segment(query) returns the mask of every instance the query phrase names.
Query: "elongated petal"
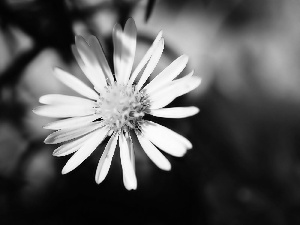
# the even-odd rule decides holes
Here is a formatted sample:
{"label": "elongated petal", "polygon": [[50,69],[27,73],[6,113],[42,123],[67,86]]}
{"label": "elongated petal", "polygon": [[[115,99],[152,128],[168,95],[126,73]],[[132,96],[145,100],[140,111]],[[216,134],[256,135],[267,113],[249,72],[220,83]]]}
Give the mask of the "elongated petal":
{"label": "elongated petal", "polygon": [[135,155],[133,147],[133,144],[130,134],[128,134],[128,138],[126,138],[127,143],[129,148],[129,152],[130,160],[132,164],[134,170],[135,172]]}
{"label": "elongated petal", "polygon": [[63,70],[59,68],[54,68],[55,75],[59,80],[72,89],[82,95],[88,98],[96,100],[100,97],[99,96],[95,91],[90,88],[76,77]]}
{"label": "elongated petal", "polygon": [[163,170],[167,170],[167,171],[171,169],[171,165],[167,158],[148,140],[141,135],[137,133],[136,132],[139,141],[145,152],[148,156],[159,168]]}
{"label": "elongated petal", "polygon": [[137,31],[135,23],[133,19],[129,18],[126,23],[124,29],[123,35],[122,54],[121,58],[122,68],[122,75],[120,75],[119,79],[120,83],[127,84],[129,79],[132,68],[134,61],[135,53],[136,49],[136,45]]}
{"label": "elongated petal", "polygon": [[84,38],[80,36],[76,36],[75,39],[76,46],[79,54],[85,66],[85,71],[83,71],[87,77],[89,79],[96,89],[101,91],[107,85],[105,77],[97,59],[93,52],[91,50],[88,44],[84,39]]}
{"label": "elongated petal", "polygon": [[175,60],[159,74],[145,87],[145,88],[149,94],[150,93],[153,91],[158,89],[171,81],[177,77],[183,70],[185,68],[188,61],[188,56],[184,55],[182,55]]}
{"label": "elongated petal", "polygon": [[50,94],[40,97],[39,102],[43,104],[48,104],[57,105],[61,104],[66,105],[83,105],[92,107],[96,106],[94,101],[87,99],[79,97],[65,95],[59,94]]}
{"label": "elongated petal", "polygon": [[137,187],[137,181],[133,166],[132,165],[130,158],[129,148],[126,140],[124,135],[121,133],[119,140],[120,151],[121,165],[122,165],[123,175],[125,176],[126,182],[125,187],[129,190],[138,188]]}
{"label": "elongated petal", "polygon": [[83,72],[85,76],[89,79],[89,81],[93,84],[89,78],[89,77],[93,77],[94,75],[93,76],[94,71],[90,68],[92,67],[87,67],[82,59],[76,46],[77,45],[72,45],[71,48],[73,54],[80,68]]}
{"label": "elongated petal", "polygon": [[[135,156],[133,146],[132,140],[129,134],[128,133],[128,137],[126,137],[127,144],[129,149],[129,155],[132,166],[134,171],[135,171]],[[134,189],[131,184],[126,177],[124,173],[123,174],[123,182],[125,187],[129,190]]]}
{"label": "elongated petal", "polygon": [[100,65],[104,74],[109,80],[111,84],[114,83],[114,79],[110,68],[108,63],[101,45],[97,38],[94,36],[90,36],[88,40],[88,42],[91,47],[91,48],[98,60],[98,62]]}
{"label": "elongated petal", "polygon": [[44,105],[34,108],[33,111],[34,113],[41,116],[57,118],[63,118],[80,116],[84,116],[91,115],[95,113],[95,109],[89,106],[75,105]]}
{"label": "elongated petal", "polygon": [[148,139],[154,144],[162,150],[167,153],[171,155],[176,157],[180,157],[184,155],[185,154],[187,150],[192,148],[192,144],[185,138],[177,133],[163,126],[153,122],[148,121],[143,125],[142,126],[142,132],[145,136]]}
{"label": "elongated petal", "polygon": [[67,141],[78,138],[103,126],[104,125],[100,122],[94,122],[94,123],[87,125],[88,126],[73,129],[61,130],[51,133],[45,140],[44,142],[47,144],[55,144]]}
{"label": "elongated petal", "polygon": [[80,138],[69,143],[64,144],[55,149],[53,153],[53,156],[59,157],[68,155],[72,153],[73,153],[81,148],[85,142],[87,140],[94,134],[92,133],[89,134],[84,136]]}
{"label": "elongated petal", "polygon": [[97,114],[93,115],[92,115],[81,117],[77,117],[60,120],[46,124],[43,128],[46,129],[56,130],[63,129],[69,129],[77,127],[81,127],[86,125],[99,118],[101,117]]}
{"label": "elongated petal", "polygon": [[139,81],[136,86],[136,91],[139,91],[151,74],[155,68],[162,54],[164,47],[164,39],[162,38],[159,42],[157,47],[154,51],[153,54],[150,59],[149,62],[146,67]]}
{"label": "elongated petal", "polygon": [[163,107],[167,105],[173,101],[174,99],[191,91],[200,85],[201,81],[201,79],[197,77],[187,77],[186,79],[182,78],[177,81],[173,81],[170,85],[150,95],[150,100],[151,102],[150,109],[158,109]]}
{"label": "elongated petal", "polygon": [[179,107],[169,108],[155,109],[151,110],[149,114],[153,115],[154,116],[168,118],[183,118],[195,115],[196,114],[200,111],[199,110],[197,107],[192,106],[190,107]]}
{"label": "elongated petal", "polygon": [[132,74],[128,83],[129,84],[133,84],[133,83],[138,75],[144,67],[151,57],[154,51],[157,47],[162,37],[162,31],[160,31],[155,39],[153,43],[144,56],[135,69]]}
{"label": "elongated petal", "polygon": [[[158,96],[168,88],[170,88],[171,85],[176,84],[181,82],[185,82],[191,77],[193,77],[194,71],[193,69],[192,71],[183,77],[179,79],[177,79],[159,86],[158,88],[154,87],[148,90],[146,85],[143,89],[150,97],[151,95],[153,100],[154,99]],[[150,81],[149,85],[151,83]]]}
{"label": "elongated petal", "polygon": [[86,158],[90,156],[90,155],[105,138],[109,130],[108,128],[104,128],[100,129],[91,136],[78,151],[74,153],[74,154],[68,161],[62,170],[62,174],[65,174],[73,170],[83,162]]}
{"label": "elongated petal", "polygon": [[96,172],[95,179],[98,184],[102,182],[105,178],[109,170],[113,156],[114,154],[118,139],[118,135],[116,134],[117,135],[112,135],[109,141],[106,146],[104,151],[99,161]]}
{"label": "elongated petal", "polygon": [[117,82],[120,78],[118,77],[121,76],[122,72],[122,67],[121,69],[122,64],[121,62],[122,52],[123,38],[123,34],[121,26],[118,24],[116,24],[113,29],[112,35],[113,37],[114,53],[113,57],[114,67],[114,71]]}

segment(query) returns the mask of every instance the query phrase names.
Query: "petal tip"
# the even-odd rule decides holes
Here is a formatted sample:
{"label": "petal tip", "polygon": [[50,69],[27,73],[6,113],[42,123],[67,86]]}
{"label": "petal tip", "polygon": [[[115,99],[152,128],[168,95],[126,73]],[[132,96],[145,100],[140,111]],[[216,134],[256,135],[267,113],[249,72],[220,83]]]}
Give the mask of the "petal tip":
{"label": "petal tip", "polygon": [[74,169],[69,169],[71,168],[67,167],[67,163],[63,168],[61,172],[62,174],[63,175],[64,175],[72,171]]}
{"label": "petal tip", "polygon": [[32,112],[36,114],[36,108],[34,108],[33,107]]}
{"label": "petal tip", "polygon": [[157,37],[162,38],[163,34],[163,30],[160,30],[157,36]]}
{"label": "petal tip", "polygon": [[129,17],[126,22],[125,27],[128,23],[128,25],[131,24],[135,26],[136,26],[135,21],[132,17]]}
{"label": "petal tip", "polygon": [[45,124],[47,125],[43,125],[42,128],[45,129],[49,129],[49,124]]}
{"label": "petal tip", "polygon": [[50,144],[49,141],[49,139],[47,137],[44,141],[45,144]]}
{"label": "petal tip", "polygon": [[52,67],[54,73],[57,74],[58,72],[58,71],[62,70],[58,67]]}
{"label": "petal tip", "polygon": [[39,99],[39,102],[42,104],[47,104],[46,101],[47,103],[46,99],[45,94],[43,97],[42,95]]}
{"label": "petal tip", "polygon": [[63,176],[64,175],[66,174],[70,171],[67,171],[64,167],[61,172]]}
{"label": "petal tip", "polygon": [[96,185],[97,183],[99,185],[101,183],[100,179],[95,178]]}
{"label": "petal tip", "polygon": [[167,164],[163,170],[167,171],[171,171],[172,167],[170,163],[168,165]]}
{"label": "petal tip", "polygon": [[84,38],[80,35],[75,35],[75,42],[81,39],[82,39]]}
{"label": "petal tip", "polygon": [[98,183],[98,185],[103,182],[104,178],[99,175],[101,174],[98,174],[98,170],[95,175],[95,181],[97,185]]}
{"label": "petal tip", "polygon": [[122,29],[120,24],[118,23],[116,23],[113,28],[113,32],[115,32],[117,30],[121,30]]}
{"label": "petal tip", "polygon": [[184,61],[187,63],[189,59],[189,56],[185,54],[184,54],[181,56],[183,60]]}
{"label": "petal tip", "polygon": [[38,106],[34,108],[33,107],[32,112],[36,114],[37,115],[42,116],[44,116],[40,114],[40,110],[41,106]]}

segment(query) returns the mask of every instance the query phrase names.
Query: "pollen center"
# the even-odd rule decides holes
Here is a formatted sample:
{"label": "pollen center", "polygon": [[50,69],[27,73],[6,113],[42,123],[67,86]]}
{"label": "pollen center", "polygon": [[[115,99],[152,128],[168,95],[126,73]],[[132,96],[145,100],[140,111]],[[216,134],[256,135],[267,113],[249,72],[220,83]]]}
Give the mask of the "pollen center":
{"label": "pollen center", "polygon": [[105,91],[101,93],[97,102],[96,113],[101,115],[101,117],[106,126],[109,126],[112,130],[117,131],[133,129],[138,129],[139,123],[144,115],[149,105],[148,97],[142,92],[135,92],[134,86],[129,86],[117,84],[115,84],[106,87]]}

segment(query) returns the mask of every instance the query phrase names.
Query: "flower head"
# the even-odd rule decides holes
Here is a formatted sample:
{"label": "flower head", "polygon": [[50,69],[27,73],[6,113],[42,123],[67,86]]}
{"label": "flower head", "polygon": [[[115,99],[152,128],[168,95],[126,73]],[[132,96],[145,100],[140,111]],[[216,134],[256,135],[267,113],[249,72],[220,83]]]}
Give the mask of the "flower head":
{"label": "flower head", "polygon": [[117,23],[113,30],[114,53],[113,57],[114,69],[115,74],[113,75],[103,52],[101,45],[95,37],[91,36],[87,41],[78,35],[75,40],[76,47],[71,48],[80,67],[93,86],[94,90],[72,75],[58,67],[54,69],[55,75],[60,81],[83,96],[79,97],[56,94],[43,95],[39,100],[43,104],[32,111],[38,115],[63,119],[44,125],[45,129],[57,130],[44,139],[46,144],[63,144],[53,151],[53,156],[63,156],[74,153],[63,168],[62,173],[66,174],[78,166],[109,136],[108,141],[97,166],[95,179],[98,184],[104,180],[110,168],[112,157],[119,141],[121,163],[123,172],[123,179],[125,187],[129,190],[137,188],[137,182],[134,163],[135,159],[131,135],[135,133],[143,149],[150,159],[160,168],[164,170],[171,170],[171,165],[167,158],[159,151],[161,150],[173,156],[182,157],[193,146],[186,138],[163,126],[145,119],[144,115],[148,114],[159,117],[170,118],[181,118],[191,116],[199,112],[198,108],[192,106],[186,107],[163,108],[176,98],[196,88],[201,82],[200,78],[193,76],[193,72],[179,79],[175,79],[185,67],[188,61],[188,57],[183,55],[175,60],[152,80],[149,84],[144,85],[156,66],[162,54],[164,46],[164,40],[160,31],[152,45],[141,60],[137,67],[132,71],[136,47],[137,30],[133,19],[129,19],[125,25],[124,30]]}

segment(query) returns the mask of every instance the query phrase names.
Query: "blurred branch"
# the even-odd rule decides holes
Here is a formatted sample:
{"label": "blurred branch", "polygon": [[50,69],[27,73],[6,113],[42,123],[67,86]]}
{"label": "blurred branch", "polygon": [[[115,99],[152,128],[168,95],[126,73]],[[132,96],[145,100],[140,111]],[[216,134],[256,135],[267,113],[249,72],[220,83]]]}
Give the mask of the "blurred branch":
{"label": "blurred branch", "polygon": [[148,20],[150,17],[153,11],[156,1],[157,0],[149,0],[146,8],[145,21],[148,22]]}
{"label": "blurred branch", "polygon": [[0,76],[0,89],[1,89],[5,86],[11,86],[19,81],[20,77],[19,75],[25,68],[38,54],[42,49],[42,47],[40,46],[36,46],[30,50],[18,56],[11,64]]}

